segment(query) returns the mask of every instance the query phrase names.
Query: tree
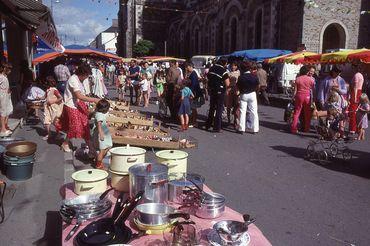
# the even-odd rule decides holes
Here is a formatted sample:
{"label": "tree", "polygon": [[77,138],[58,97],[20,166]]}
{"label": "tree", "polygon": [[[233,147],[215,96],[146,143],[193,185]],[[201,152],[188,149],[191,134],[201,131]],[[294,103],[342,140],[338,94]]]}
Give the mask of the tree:
{"label": "tree", "polygon": [[142,40],[144,39],[140,40],[134,45],[133,50],[135,56],[139,56],[140,57],[148,55],[154,48],[155,47],[153,42],[149,40]]}

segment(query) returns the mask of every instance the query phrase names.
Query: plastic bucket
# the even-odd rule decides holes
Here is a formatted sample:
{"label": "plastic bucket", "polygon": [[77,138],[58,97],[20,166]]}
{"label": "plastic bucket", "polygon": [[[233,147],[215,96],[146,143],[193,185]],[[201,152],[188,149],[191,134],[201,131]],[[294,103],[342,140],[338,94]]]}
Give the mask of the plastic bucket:
{"label": "plastic bucket", "polygon": [[6,171],[6,177],[11,180],[17,181],[21,181],[26,180],[32,177],[34,161],[34,155],[22,158],[15,158],[13,157],[9,158],[8,156],[4,155],[4,164]]}

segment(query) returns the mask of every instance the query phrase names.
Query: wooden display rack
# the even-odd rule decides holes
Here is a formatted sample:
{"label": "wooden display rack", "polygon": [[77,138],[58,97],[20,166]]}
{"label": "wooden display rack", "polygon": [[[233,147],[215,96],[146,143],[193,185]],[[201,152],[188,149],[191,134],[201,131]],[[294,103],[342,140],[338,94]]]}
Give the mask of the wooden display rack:
{"label": "wooden display rack", "polygon": [[145,117],[147,116],[139,112],[135,111],[134,112],[128,111],[111,110],[109,111],[109,115],[110,115],[118,117]]}
{"label": "wooden display rack", "polygon": [[146,126],[153,126],[154,124],[154,120],[152,116],[150,119],[146,119],[145,117],[120,117],[109,115],[107,118],[107,122],[115,125],[116,126],[121,126],[125,124],[137,125]]}
{"label": "wooden display rack", "polygon": [[128,111],[130,110],[130,106],[129,102],[120,102],[109,100],[110,105],[113,110],[124,111]]}

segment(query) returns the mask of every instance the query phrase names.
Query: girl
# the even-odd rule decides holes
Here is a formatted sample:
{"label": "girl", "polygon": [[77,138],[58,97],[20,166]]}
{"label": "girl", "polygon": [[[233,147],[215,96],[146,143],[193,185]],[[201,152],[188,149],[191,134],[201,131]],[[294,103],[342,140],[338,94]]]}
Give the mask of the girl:
{"label": "girl", "polygon": [[155,76],[155,84],[157,92],[157,96],[159,99],[162,95],[164,91],[164,85],[166,81],[165,78],[164,72],[165,71],[161,70],[157,72]]}
{"label": "girl", "polygon": [[180,131],[183,131],[188,129],[189,121],[189,115],[191,114],[190,99],[194,98],[194,95],[189,87],[191,83],[192,82],[189,79],[183,80],[181,94],[181,104],[178,113],[180,120],[181,124],[181,128]]}
{"label": "girl", "polygon": [[150,83],[148,79],[149,74],[148,73],[144,73],[142,76],[142,81],[138,84],[140,84],[141,93],[142,91],[139,101],[139,105],[140,105],[142,97],[144,98],[144,107],[148,107],[149,105],[149,99]]}
{"label": "girl", "polygon": [[120,101],[124,101],[125,84],[126,82],[126,74],[124,70],[122,68],[119,72],[119,74],[116,81],[116,85],[118,96],[118,100]]}
{"label": "girl", "polygon": [[359,135],[358,136],[358,140],[365,140],[365,129],[369,128],[368,127],[368,118],[367,114],[370,112],[370,108],[369,99],[367,95],[363,93],[360,97],[360,104],[356,113],[358,125],[358,131]]}
{"label": "girl", "polygon": [[12,66],[9,64],[5,62],[1,62],[0,65],[0,118],[1,124],[0,137],[3,137],[11,135],[12,133],[8,126],[8,119],[10,115],[13,111],[13,107],[11,99],[11,92],[8,79],[7,76],[10,74]]}
{"label": "girl", "polygon": [[44,105],[44,124],[47,131],[47,135],[43,137],[43,140],[48,140],[51,132],[50,129],[51,124],[54,124],[57,130],[57,135],[59,132],[59,119],[62,113],[63,107],[63,99],[56,87],[56,83],[55,79],[51,76],[46,77],[46,101]]}
{"label": "girl", "polygon": [[95,149],[99,149],[99,153],[96,159],[95,168],[101,169],[105,169],[103,162],[103,160],[110,148],[113,146],[112,139],[106,120],[108,111],[109,111],[110,105],[108,101],[102,98],[96,105],[95,114],[95,120],[94,124],[93,133],[94,144]]}

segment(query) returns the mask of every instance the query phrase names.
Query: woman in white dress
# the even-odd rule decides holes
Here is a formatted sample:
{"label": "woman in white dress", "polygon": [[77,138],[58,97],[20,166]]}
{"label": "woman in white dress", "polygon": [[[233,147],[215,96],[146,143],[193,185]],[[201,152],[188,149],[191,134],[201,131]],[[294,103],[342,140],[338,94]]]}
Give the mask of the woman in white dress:
{"label": "woman in white dress", "polygon": [[92,68],[93,89],[92,93],[99,98],[104,98],[107,94],[107,90],[104,83],[104,78],[102,73],[99,69],[94,67],[95,68]]}
{"label": "woman in white dress", "polygon": [[0,65],[0,122],[1,126],[0,135],[2,137],[11,135],[12,133],[8,126],[8,119],[10,115],[13,111],[13,107],[11,99],[11,92],[8,79],[7,76],[10,72],[12,67],[11,66],[11,65],[3,61]]}

